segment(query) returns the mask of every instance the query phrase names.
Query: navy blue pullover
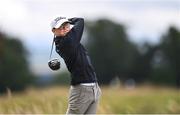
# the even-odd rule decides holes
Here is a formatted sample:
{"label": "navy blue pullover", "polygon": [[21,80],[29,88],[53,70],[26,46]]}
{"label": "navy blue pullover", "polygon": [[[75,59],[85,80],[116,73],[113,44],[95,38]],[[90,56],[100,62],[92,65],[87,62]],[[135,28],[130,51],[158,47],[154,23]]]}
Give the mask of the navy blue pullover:
{"label": "navy blue pullover", "polygon": [[92,65],[90,59],[86,50],[80,42],[80,41],[82,37],[84,26],[84,19],[82,18],[72,18],[68,20],[74,25],[74,26],[66,36],[62,37],[55,37],[56,52],[63,58],[69,71],[71,74],[71,85],[76,85],[82,83],[90,83],[97,82],[96,74]]}

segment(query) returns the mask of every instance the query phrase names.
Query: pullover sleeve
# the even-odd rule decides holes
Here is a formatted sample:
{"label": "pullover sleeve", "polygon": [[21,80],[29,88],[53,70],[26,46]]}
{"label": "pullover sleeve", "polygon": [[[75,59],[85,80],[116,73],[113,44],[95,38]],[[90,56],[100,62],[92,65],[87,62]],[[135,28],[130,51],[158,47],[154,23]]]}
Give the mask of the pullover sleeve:
{"label": "pullover sleeve", "polygon": [[83,32],[84,28],[84,19],[82,18],[72,18],[68,19],[70,22],[70,24],[74,25],[73,30],[75,34],[74,36],[76,37],[72,37],[75,39],[72,41],[76,41],[74,42],[79,43],[82,37]]}

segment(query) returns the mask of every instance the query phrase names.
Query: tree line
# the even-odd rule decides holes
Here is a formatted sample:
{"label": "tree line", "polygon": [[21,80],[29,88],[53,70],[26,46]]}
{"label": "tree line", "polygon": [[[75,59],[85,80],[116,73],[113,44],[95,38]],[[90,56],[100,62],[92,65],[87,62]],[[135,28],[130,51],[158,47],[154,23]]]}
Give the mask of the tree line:
{"label": "tree line", "polygon": [[180,31],[171,25],[168,30],[165,34],[161,36],[159,44],[149,44],[151,43],[137,44],[131,42],[126,32],[126,29],[124,25],[118,24],[106,19],[102,19],[95,22],[87,23],[88,39],[87,46],[98,76],[100,83],[104,84],[108,84],[113,78],[118,76],[121,81],[124,82],[129,79],[133,79],[136,83],[140,84],[146,82],[163,85],[167,85],[180,87]]}
{"label": "tree line", "polygon": [[[124,83],[129,79],[133,79],[137,84],[141,84],[147,82],[154,84],[162,85],[175,86],[180,87],[180,49],[180,32],[177,28],[173,27],[169,27],[168,31],[162,35],[158,44],[149,44],[151,43],[137,44],[132,42],[126,32],[126,28],[125,26],[106,19],[102,19],[92,22],[87,22],[85,27],[86,27],[87,36],[86,37],[87,41],[85,44],[91,58],[97,74],[98,79],[101,84],[109,84],[111,80],[117,77]],[[29,85],[34,83],[36,77],[31,73],[27,59],[28,53],[20,40],[11,36],[7,35],[0,31],[0,92],[5,92],[8,88],[12,90],[23,90]],[[69,81],[69,74],[61,73],[54,78],[55,84],[62,83],[68,83],[67,80]]]}

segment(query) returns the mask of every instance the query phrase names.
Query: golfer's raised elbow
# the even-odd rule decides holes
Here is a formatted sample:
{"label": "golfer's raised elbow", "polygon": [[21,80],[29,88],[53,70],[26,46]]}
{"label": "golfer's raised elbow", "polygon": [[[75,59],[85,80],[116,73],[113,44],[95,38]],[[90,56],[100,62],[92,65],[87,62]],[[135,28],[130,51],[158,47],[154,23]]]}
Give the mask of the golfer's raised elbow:
{"label": "golfer's raised elbow", "polygon": [[84,22],[84,18],[79,18],[80,21]]}

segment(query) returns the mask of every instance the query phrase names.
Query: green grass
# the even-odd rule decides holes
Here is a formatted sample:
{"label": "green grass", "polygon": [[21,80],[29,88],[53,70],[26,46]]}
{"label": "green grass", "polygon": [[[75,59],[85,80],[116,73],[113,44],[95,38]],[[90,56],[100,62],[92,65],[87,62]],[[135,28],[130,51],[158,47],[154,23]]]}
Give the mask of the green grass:
{"label": "green grass", "polygon": [[[171,113],[169,114],[176,113],[180,113],[180,95],[178,91],[178,90],[168,88],[148,87],[140,87],[130,90],[123,88],[113,88],[103,87],[102,90],[102,94],[100,102],[98,109],[98,113],[105,114],[109,113],[116,114],[123,114],[130,113],[128,114],[139,113],[157,113],[155,114],[162,113]],[[21,114],[27,113],[32,114],[34,113],[41,114],[48,113],[46,114],[58,113],[62,113],[60,114],[66,113],[69,88],[67,87],[62,87],[58,86],[60,87],[55,87],[40,89],[34,89],[32,88],[22,93],[15,93],[11,94],[11,92],[7,93],[7,95],[1,96],[0,99],[0,113],[5,114],[10,113],[8,114],[23,113]]]}
{"label": "green grass", "polygon": [[105,112],[108,113],[119,113],[123,114],[128,113],[152,113],[180,113],[180,98],[177,90],[167,89],[154,89],[146,87],[147,88],[138,88],[133,90],[117,89],[111,90],[113,89],[107,89],[104,91],[104,95],[102,98],[101,104],[102,108],[107,108],[104,110],[109,110]]}

